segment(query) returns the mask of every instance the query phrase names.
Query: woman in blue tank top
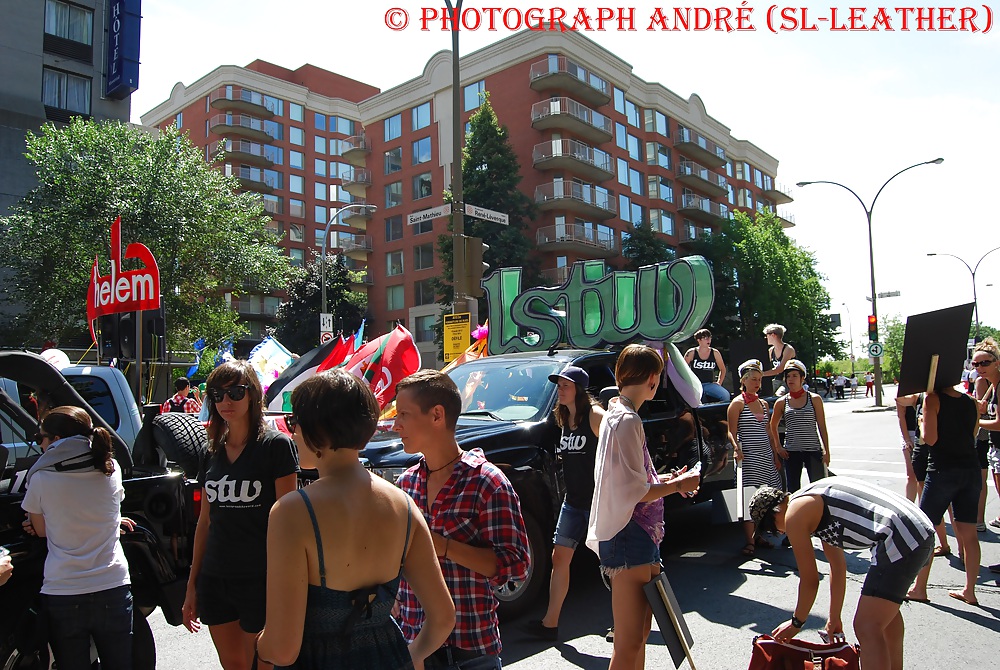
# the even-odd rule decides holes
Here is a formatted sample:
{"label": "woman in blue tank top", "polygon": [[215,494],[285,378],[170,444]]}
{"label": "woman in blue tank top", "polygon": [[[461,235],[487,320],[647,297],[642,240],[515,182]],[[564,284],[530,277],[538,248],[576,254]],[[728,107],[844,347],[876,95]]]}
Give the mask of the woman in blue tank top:
{"label": "woman in blue tank top", "polygon": [[[266,624],[255,647],[261,661],[281,667],[315,670],[330,668],[365,670],[423,668],[423,660],[446,641],[455,624],[455,609],[438,564],[427,523],[404,492],[362,467],[357,455],[374,433],[380,408],[366,383],[343,370],[332,370],[314,376],[296,388],[292,396],[293,414],[285,420],[293,431],[303,468],[317,468],[320,477],[307,488],[285,495],[272,507],[267,541],[268,563]],[[427,614],[421,631],[408,647],[391,613],[400,579],[404,574]]]}

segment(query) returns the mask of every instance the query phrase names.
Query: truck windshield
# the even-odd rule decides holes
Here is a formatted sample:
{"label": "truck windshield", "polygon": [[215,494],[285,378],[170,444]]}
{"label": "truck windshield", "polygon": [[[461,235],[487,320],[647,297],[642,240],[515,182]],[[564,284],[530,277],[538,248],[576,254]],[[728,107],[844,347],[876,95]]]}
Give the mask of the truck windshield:
{"label": "truck windshield", "polygon": [[527,360],[522,362],[496,361],[485,359],[464,364],[455,368],[448,373],[458,386],[463,401],[462,412],[489,412],[504,420],[539,420],[550,409],[555,385],[548,380],[549,375],[556,373],[564,366],[561,362]]}

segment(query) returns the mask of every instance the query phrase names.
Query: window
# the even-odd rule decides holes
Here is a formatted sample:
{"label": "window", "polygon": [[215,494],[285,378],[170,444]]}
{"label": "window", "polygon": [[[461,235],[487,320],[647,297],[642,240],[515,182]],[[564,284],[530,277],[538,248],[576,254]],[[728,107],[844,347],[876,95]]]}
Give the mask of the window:
{"label": "window", "polygon": [[283,148],[270,145],[263,145],[263,155],[273,163],[277,165],[283,165]]}
{"label": "window", "polygon": [[414,224],[414,235],[418,235],[433,232],[433,220],[425,220]]}
{"label": "window", "polygon": [[91,79],[77,76],[68,73],[47,68],[43,68],[42,102],[45,106],[60,109],[79,114],[90,115],[91,87]]}
{"label": "window", "polygon": [[432,194],[432,180],[431,173],[427,172],[413,177],[413,199],[415,200],[431,196]]}
{"label": "window", "polygon": [[355,123],[353,120],[341,117],[330,116],[329,121],[329,131],[349,136],[353,136],[357,134],[355,131]]}
{"label": "window", "polygon": [[430,102],[426,102],[416,107],[412,108],[411,112],[412,118],[412,130],[417,131],[430,125]]}
{"label": "window", "polygon": [[626,160],[620,158],[617,159],[618,173],[618,182],[629,187],[632,192],[638,195],[642,195],[642,174],[637,170],[629,166]]}
{"label": "window", "polygon": [[314,208],[314,221],[325,226],[329,220],[327,214],[327,207],[319,205],[315,205]]}
{"label": "window", "polygon": [[384,152],[384,174],[390,174],[401,170],[402,154],[402,147],[396,147]]}
{"label": "window", "polygon": [[328,142],[329,146],[329,155],[334,156],[341,156],[343,152],[344,148],[343,146],[345,142],[343,140],[331,138]]}
{"label": "window", "polygon": [[268,95],[263,95],[264,106],[275,115],[281,117],[283,114],[284,101],[282,99],[273,97]]}
{"label": "window", "polygon": [[290,241],[295,242],[304,242],[304,233],[305,229],[304,226],[296,224],[291,224],[289,227],[289,237]]}
{"label": "window", "polygon": [[44,33],[68,40],[92,46],[93,20],[93,12],[88,9],[55,0],[45,0]]}
{"label": "window", "polygon": [[397,114],[384,120],[384,141],[389,142],[401,136],[401,114]]}
{"label": "window", "polygon": [[403,235],[403,229],[402,218],[401,214],[396,216],[388,217],[385,221],[385,238],[386,242],[391,242],[397,240],[402,239]]}
{"label": "window", "polygon": [[295,174],[289,176],[289,190],[294,193],[300,194],[304,194],[304,178],[300,175],[293,175]]}
{"label": "window", "polygon": [[326,160],[322,159],[314,159],[314,173],[319,176],[327,176],[327,164]]}
{"label": "window", "polygon": [[412,164],[415,165],[431,161],[431,137],[426,137],[413,142],[412,145]]}
{"label": "window", "polygon": [[175,127],[179,129],[183,127],[183,112],[178,112],[175,118]]}
{"label": "window", "polygon": [[391,311],[404,309],[404,289],[403,285],[388,286],[386,290],[387,302],[387,310]]}
{"label": "window", "polygon": [[614,109],[621,114],[625,114],[625,101],[624,92],[620,89],[614,88],[613,96],[614,100]]}
{"label": "window", "polygon": [[304,250],[292,248],[293,249],[289,249],[290,265],[297,267],[303,267],[304,263]]}
{"label": "window", "polygon": [[658,166],[667,169],[671,169],[671,151],[669,147],[657,142],[646,142],[646,159],[648,164]]}
{"label": "window", "polygon": [[293,126],[289,126],[289,142],[294,145],[303,146],[305,145],[305,134],[304,129]]}
{"label": "window", "polygon": [[477,82],[469,85],[463,88],[464,96],[464,111],[468,111],[479,108],[482,103],[483,96],[482,95],[485,91],[485,82],[481,80]]}
{"label": "window", "polygon": [[294,121],[300,122],[304,122],[304,107],[298,104],[290,102],[289,105],[289,118]]}
{"label": "window", "polygon": [[664,177],[653,175],[647,176],[649,193],[649,198],[656,198],[668,202],[674,202],[674,191],[672,181]]}
{"label": "window", "polygon": [[[304,201],[297,199],[289,199],[289,216],[296,218],[305,218],[305,205]],[[290,177],[290,188],[294,177]]]}
{"label": "window", "polygon": [[644,109],[644,127],[647,132],[654,132],[664,136],[669,137],[669,129],[666,116],[662,113],[658,111],[649,109]]}
{"label": "window", "polygon": [[314,238],[315,246],[322,248],[323,247],[326,234],[325,228],[318,228],[314,230]]}
{"label": "window", "polygon": [[275,189],[281,189],[284,187],[283,180],[283,173],[274,170],[266,169],[263,172],[265,184]]}
{"label": "window", "polygon": [[418,306],[433,304],[436,300],[435,292],[432,286],[432,280],[427,279],[414,282],[415,305]]}
{"label": "window", "polygon": [[328,198],[328,193],[327,184],[320,182],[314,182],[314,199],[321,201],[326,201]]}
{"label": "window", "polygon": [[743,207],[751,209],[754,207],[754,201],[752,191],[749,189],[739,189],[737,193],[737,204],[739,207]]}
{"label": "window", "polygon": [[265,120],[262,124],[265,133],[276,140],[282,140],[284,136],[283,129],[284,128],[282,124],[271,120]]}
{"label": "window", "polygon": [[413,247],[414,255],[414,270],[419,270],[428,269],[433,267],[433,243],[427,243]]}
{"label": "window", "polygon": [[314,151],[319,154],[327,154],[327,143],[326,138],[319,136],[314,136]]}
{"label": "window", "polygon": [[293,150],[290,150],[289,155],[290,158],[289,163],[290,167],[297,169],[304,170],[304,154],[301,152]]}
{"label": "window", "polygon": [[643,207],[637,203],[633,202],[628,196],[619,194],[619,215],[622,220],[629,222],[636,226],[644,222],[645,220]]}
{"label": "window", "polygon": [[402,201],[402,181],[396,181],[385,186],[385,207],[388,208],[400,205]]}
{"label": "window", "polygon": [[327,120],[325,115],[320,113],[314,113],[314,127],[318,130],[326,131],[326,124]]}
{"label": "window", "polygon": [[262,200],[265,211],[270,214],[282,214],[282,197],[269,194],[262,194]]}
{"label": "window", "polygon": [[639,114],[639,109],[637,105],[630,100],[626,99],[625,102],[625,112],[629,125],[637,128],[640,127]]}
{"label": "window", "polygon": [[386,253],[386,275],[389,276],[403,275],[403,251],[400,250]]}
{"label": "window", "polygon": [[416,317],[414,323],[414,338],[416,342],[431,342],[434,338],[434,326],[436,319],[435,314]]}
{"label": "window", "polygon": [[670,212],[660,209],[650,208],[650,217],[651,227],[658,232],[669,235],[674,235],[675,228],[674,225],[674,215]]}

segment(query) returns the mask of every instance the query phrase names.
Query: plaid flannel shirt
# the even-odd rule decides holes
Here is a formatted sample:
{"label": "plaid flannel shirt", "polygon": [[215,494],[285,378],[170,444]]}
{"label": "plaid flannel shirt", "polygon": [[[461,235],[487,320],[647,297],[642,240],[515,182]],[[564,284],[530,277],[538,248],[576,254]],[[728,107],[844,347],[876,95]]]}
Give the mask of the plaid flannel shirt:
{"label": "plaid flannel shirt", "polygon": [[[457,542],[493,549],[497,555],[497,574],[491,580],[448,559],[439,559],[444,577],[456,606],[456,627],[445,644],[467,650],[496,655],[502,651],[496,609],[498,603],[492,589],[511,580],[526,579],[529,564],[528,541],[518,497],[510,482],[500,469],[486,460],[481,449],[464,452],[431,508],[427,499],[427,466],[423,460],[402,474],[396,483],[411,496],[424,514],[431,531]],[[411,643],[423,625],[425,615],[416,597],[404,579],[399,590],[401,631]]]}
{"label": "plaid flannel shirt", "polygon": [[167,413],[171,411],[171,400],[175,405],[179,406],[183,400],[184,413],[189,413],[196,414],[200,412],[201,408],[201,403],[195,398],[184,396],[179,393],[173,396],[162,404],[161,409],[161,413]]}

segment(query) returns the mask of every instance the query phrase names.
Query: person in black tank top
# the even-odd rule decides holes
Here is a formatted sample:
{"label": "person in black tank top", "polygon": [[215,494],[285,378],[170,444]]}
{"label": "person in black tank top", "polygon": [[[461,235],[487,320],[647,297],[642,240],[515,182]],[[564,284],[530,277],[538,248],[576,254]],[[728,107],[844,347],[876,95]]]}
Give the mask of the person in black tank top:
{"label": "person in black tank top", "polygon": [[[990,444],[988,454],[988,460],[997,492],[1000,494],[1000,421],[997,410],[997,388],[1000,384],[1000,348],[992,337],[987,337],[975,347],[972,363],[980,375],[975,383],[975,397],[980,400],[979,411],[987,417],[980,420],[980,427],[988,431]],[[1000,517],[988,522],[991,527],[1000,528]],[[1000,564],[989,565],[990,571],[1000,573]]]}
{"label": "person in black tank top", "polygon": [[768,353],[772,369],[762,371],[762,377],[774,377],[773,385],[775,394],[780,395],[784,394],[783,373],[788,361],[796,357],[796,352],[794,347],[782,341],[786,331],[784,326],[774,323],[765,327],[763,331],[769,345]]}
{"label": "person in black tank top", "polygon": [[702,329],[693,334],[698,346],[689,349],[683,357],[702,384],[702,402],[729,402],[731,398],[730,392],[721,385],[726,377],[726,369],[723,358],[719,350],[711,347],[712,339],[712,333],[707,329]]}
{"label": "person in black tank top", "polygon": [[558,401],[554,413],[554,418],[561,431],[555,451],[560,464],[564,482],[565,494],[553,540],[552,568],[548,609],[542,620],[530,620],[524,630],[535,637],[550,641],[558,640],[558,621],[565,598],[568,593],[570,564],[576,548],[586,537],[595,485],[594,476],[599,428],[605,412],[588,394],[589,374],[577,366],[568,366],[560,372],[549,376],[549,380],[556,384]]}
{"label": "person in black tank top", "polygon": [[[304,467],[317,469],[319,476],[309,487],[282,497],[271,510],[267,545],[268,563],[266,624],[255,645],[260,661],[299,670],[350,668],[357,670],[404,670],[427,658],[445,642],[455,625],[455,608],[436,557],[432,538],[424,517],[407,494],[364,468],[357,455],[374,434],[380,408],[367,384],[344,370],[329,370],[309,379],[292,391],[292,415],[288,418]],[[426,608],[422,628],[409,646],[391,613],[402,576]]]}

